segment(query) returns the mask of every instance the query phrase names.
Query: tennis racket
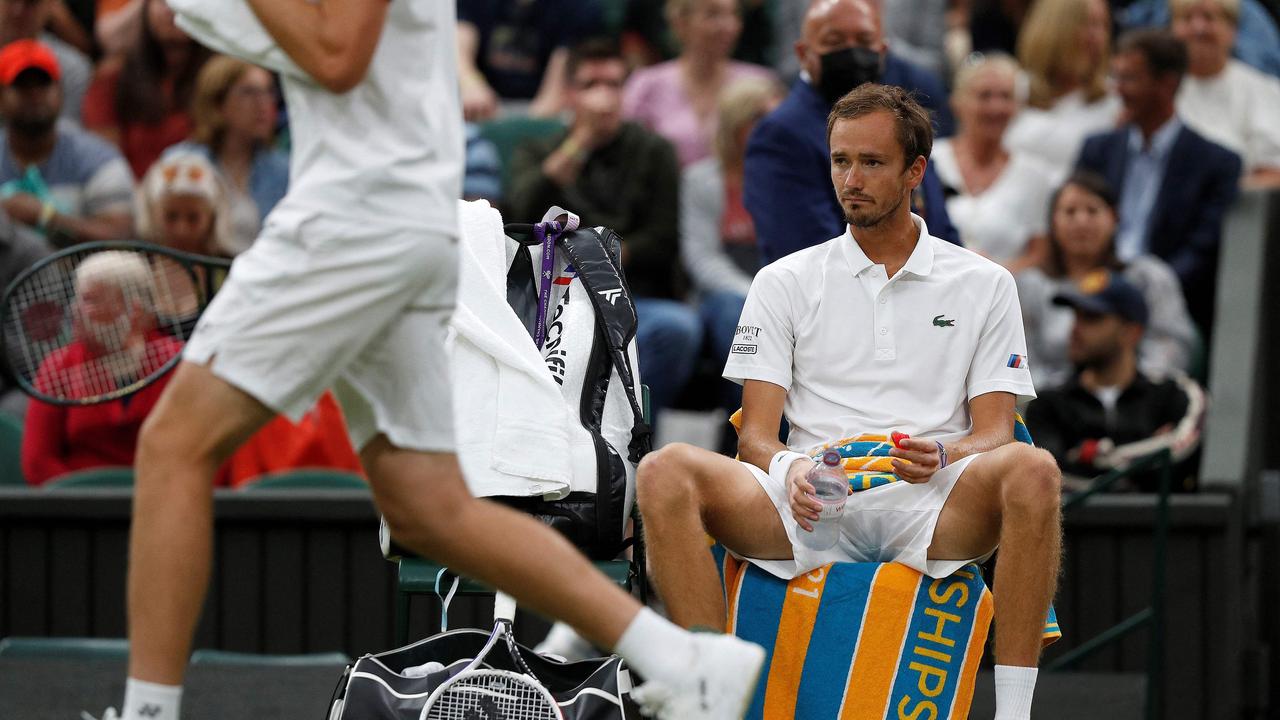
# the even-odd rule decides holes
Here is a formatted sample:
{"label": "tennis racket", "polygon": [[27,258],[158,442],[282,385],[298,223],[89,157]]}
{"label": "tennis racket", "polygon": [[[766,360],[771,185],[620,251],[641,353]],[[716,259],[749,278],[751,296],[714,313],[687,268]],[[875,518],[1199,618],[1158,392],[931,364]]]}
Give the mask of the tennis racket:
{"label": "tennis racket", "polygon": [[0,329],[3,333],[3,356],[9,372],[23,392],[44,402],[65,406],[85,406],[123,398],[147,387],[175,367],[198,319],[227,275],[231,260],[186,253],[147,243],[127,241],[81,243],[42,259],[18,275],[0,297]]}
{"label": "tennis racket", "polygon": [[[499,593],[495,597],[495,619],[493,631],[480,653],[464,668],[433,691],[427,700],[419,716],[419,720],[563,720],[563,714],[551,694],[535,676],[522,658],[511,631],[516,605],[512,597]],[[484,660],[496,647],[503,640],[511,658],[521,673],[484,667]]]}

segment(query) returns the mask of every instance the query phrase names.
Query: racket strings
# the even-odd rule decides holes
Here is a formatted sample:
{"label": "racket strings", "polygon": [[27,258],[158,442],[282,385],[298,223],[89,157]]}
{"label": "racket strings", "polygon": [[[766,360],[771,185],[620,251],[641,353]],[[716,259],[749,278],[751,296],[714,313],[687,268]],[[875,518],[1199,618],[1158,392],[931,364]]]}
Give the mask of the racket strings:
{"label": "racket strings", "polygon": [[509,672],[479,670],[461,675],[451,683],[426,711],[423,720],[562,720],[558,708],[545,690],[527,678]]}
{"label": "racket strings", "polygon": [[[57,400],[76,402],[114,395],[123,396],[167,365],[182,348],[202,304],[201,291],[193,271],[173,259],[140,251],[91,250],[67,255],[37,270],[10,290],[4,310],[5,350],[12,372],[41,395]],[[89,273],[123,280],[116,285],[115,305],[89,313],[87,299],[80,296]],[[92,258],[92,267],[84,264]]]}

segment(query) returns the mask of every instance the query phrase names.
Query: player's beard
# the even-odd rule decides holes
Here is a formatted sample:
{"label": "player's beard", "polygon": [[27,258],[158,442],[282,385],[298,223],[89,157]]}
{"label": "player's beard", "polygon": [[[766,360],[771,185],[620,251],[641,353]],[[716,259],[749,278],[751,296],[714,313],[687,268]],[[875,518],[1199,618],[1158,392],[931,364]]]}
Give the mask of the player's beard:
{"label": "player's beard", "polygon": [[903,192],[899,192],[896,202],[882,212],[877,213],[874,205],[861,210],[850,211],[846,209],[844,214],[847,222],[854,228],[864,229],[877,227],[887,218],[897,212],[907,195]]}

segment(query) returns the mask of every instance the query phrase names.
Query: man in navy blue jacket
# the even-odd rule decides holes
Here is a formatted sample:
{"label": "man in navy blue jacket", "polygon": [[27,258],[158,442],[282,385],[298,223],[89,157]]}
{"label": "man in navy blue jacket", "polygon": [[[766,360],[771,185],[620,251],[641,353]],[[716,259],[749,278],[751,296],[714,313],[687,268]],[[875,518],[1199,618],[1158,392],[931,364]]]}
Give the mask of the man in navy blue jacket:
{"label": "man in navy blue jacket", "polygon": [[1120,129],[1087,138],[1078,160],[1078,168],[1099,173],[1115,188],[1119,202],[1119,220],[1115,239],[1117,256],[1123,260],[1150,253],[1166,261],[1179,276],[1191,315],[1207,338],[1212,323],[1219,243],[1225,213],[1237,195],[1242,162],[1236,154],[1204,138],[1183,125],[1175,114],[1174,100],[1188,61],[1185,47],[1166,30],[1140,30],[1122,37],[1112,63],[1116,88],[1123,101],[1128,124]]}
{"label": "man in navy blue jacket", "polygon": [[[952,121],[943,84],[935,75],[887,52],[877,6],[868,0],[815,0],[806,16],[802,37],[795,47],[804,71],[782,103],[759,123],[749,139],[744,170],[744,202],[755,223],[762,264],[766,264],[791,253],[825,241],[844,232],[846,221],[832,186],[826,137],[828,116],[834,101],[863,82],[877,82],[914,91],[920,103],[932,112],[939,136],[951,134]],[[941,183],[929,166],[922,183],[912,197],[913,210],[924,218],[932,235],[960,244],[958,233],[948,219]]]}

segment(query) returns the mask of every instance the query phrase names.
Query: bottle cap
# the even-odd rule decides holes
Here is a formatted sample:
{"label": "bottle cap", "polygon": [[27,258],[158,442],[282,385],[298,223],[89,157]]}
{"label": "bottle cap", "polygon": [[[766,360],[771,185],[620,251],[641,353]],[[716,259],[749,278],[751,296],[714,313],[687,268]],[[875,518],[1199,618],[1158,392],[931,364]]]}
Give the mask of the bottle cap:
{"label": "bottle cap", "polygon": [[827,450],[823,455],[822,460],[824,464],[833,467],[841,464],[841,457],[837,451],[833,450]]}

